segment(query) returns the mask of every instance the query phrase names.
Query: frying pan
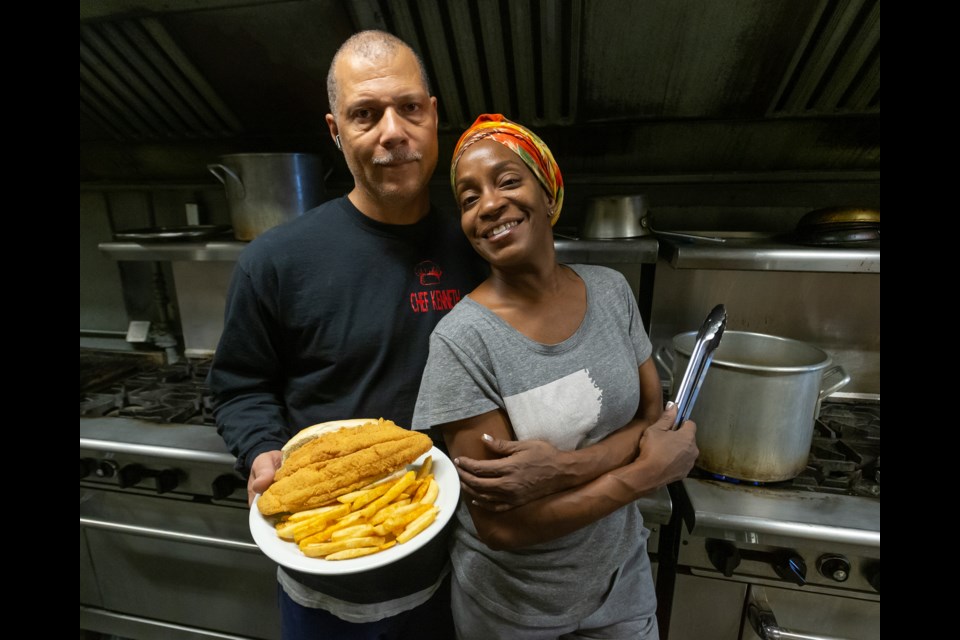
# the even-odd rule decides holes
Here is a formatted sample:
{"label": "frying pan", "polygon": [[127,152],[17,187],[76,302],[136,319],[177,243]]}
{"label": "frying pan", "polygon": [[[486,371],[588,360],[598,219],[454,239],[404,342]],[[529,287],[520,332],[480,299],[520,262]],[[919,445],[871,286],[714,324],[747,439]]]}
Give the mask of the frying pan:
{"label": "frying pan", "polygon": [[848,207],[831,207],[811,211],[802,217],[790,238],[794,242],[807,245],[824,246],[858,246],[864,244],[880,242],[880,209]]}

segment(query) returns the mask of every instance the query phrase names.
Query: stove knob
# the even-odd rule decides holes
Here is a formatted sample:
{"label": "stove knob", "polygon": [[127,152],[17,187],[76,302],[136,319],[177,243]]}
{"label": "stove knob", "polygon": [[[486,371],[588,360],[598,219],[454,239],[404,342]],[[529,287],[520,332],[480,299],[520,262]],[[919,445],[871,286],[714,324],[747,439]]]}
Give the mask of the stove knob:
{"label": "stove knob", "polygon": [[142,465],[136,464],[130,464],[121,468],[118,473],[118,483],[121,488],[128,488],[133,486],[142,481],[146,474],[146,470]]}
{"label": "stove knob", "polygon": [[217,477],[212,483],[212,492],[213,498],[219,500],[224,499],[230,496],[237,490],[246,487],[246,482],[240,477],[234,474],[224,474]]}
{"label": "stove knob", "polygon": [[178,486],[179,480],[179,472],[175,469],[163,469],[155,474],[156,490],[158,494],[166,493],[174,490]]}
{"label": "stove knob", "polygon": [[738,549],[734,544],[724,541],[712,539],[708,539],[706,543],[706,549],[709,559],[715,568],[727,577],[731,577],[735,569],[739,566],[741,559],[740,553]]}
{"label": "stove knob", "polygon": [[97,460],[90,458],[80,458],[80,479],[83,479],[97,471]]}
{"label": "stove knob", "polygon": [[868,566],[865,571],[865,576],[872,587],[880,594],[880,563],[877,562]]}
{"label": "stove knob", "polygon": [[95,472],[94,472],[97,477],[104,478],[111,478],[116,474],[119,467],[116,462],[109,460],[102,460],[97,464]]}
{"label": "stove knob", "polygon": [[784,580],[802,586],[806,583],[806,564],[800,555],[792,551],[779,554],[774,561],[773,567],[778,576]]}
{"label": "stove knob", "polygon": [[825,578],[839,582],[843,582],[847,580],[849,576],[851,567],[849,561],[845,556],[838,554],[824,554],[817,559],[817,570]]}

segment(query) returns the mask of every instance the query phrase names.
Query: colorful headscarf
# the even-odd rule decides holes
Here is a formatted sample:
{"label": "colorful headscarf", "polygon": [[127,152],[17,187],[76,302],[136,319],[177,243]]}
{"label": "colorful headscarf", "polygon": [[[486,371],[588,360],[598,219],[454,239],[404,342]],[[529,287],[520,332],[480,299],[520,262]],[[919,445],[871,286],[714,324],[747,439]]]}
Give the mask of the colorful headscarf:
{"label": "colorful headscarf", "polygon": [[461,157],[468,147],[482,140],[491,139],[507,147],[517,154],[530,169],[540,183],[554,199],[555,203],[551,218],[551,225],[556,223],[562,207],[564,190],[561,172],[551,152],[545,143],[532,131],[497,114],[482,114],[476,120],[463,134],[455,147],[450,172],[451,185],[455,188],[456,169]]}

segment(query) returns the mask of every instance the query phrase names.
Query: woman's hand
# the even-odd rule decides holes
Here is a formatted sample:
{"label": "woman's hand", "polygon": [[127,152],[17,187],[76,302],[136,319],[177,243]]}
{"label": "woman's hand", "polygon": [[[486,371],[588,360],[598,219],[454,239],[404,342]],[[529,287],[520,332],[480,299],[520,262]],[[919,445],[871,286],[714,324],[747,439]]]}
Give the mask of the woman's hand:
{"label": "woman's hand", "polygon": [[491,511],[500,512],[514,508],[561,490],[567,487],[564,454],[547,442],[539,440],[518,441],[499,439],[484,433],[481,439],[485,448],[496,459],[482,460],[461,456],[455,459],[463,490],[472,500],[473,504]]}
{"label": "woman's hand", "polygon": [[675,404],[669,402],[667,408],[659,419],[647,428],[640,439],[638,456],[636,462],[642,465],[650,465],[652,469],[656,469],[657,486],[664,486],[687,476],[694,464],[699,454],[695,439],[697,426],[691,421],[685,421],[676,431],[671,428],[676,416],[677,408]]}

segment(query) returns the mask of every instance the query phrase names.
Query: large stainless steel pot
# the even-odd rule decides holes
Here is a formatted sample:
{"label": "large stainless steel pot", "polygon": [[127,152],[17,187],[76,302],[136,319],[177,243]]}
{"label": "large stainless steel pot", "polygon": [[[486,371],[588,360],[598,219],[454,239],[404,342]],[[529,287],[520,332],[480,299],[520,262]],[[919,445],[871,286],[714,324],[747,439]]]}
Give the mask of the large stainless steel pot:
{"label": "large stainless steel pot", "polygon": [[[800,341],[757,333],[727,331],[715,353],[713,362],[690,418],[697,424],[697,444],[700,451],[697,466],[711,473],[753,482],[775,482],[793,478],[805,468],[811,444],[815,420],[822,399],[845,385],[851,379],[839,365],[831,366],[831,357],[819,348]],[[696,339],[696,332],[687,332],[673,337],[673,348],[676,354],[672,364],[673,379],[677,381],[687,367]],[[667,370],[672,370],[661,349],[657,358]]]}
{"label": "large stainless steel pot", "polygon": [[251,240],[267,229],[287,221],[322,203],[325,194],[320,156],[298,153],[246,153],[221,156],[220,163],[208,165],[208,169],[224,184],[235,237],[240,240]]}

